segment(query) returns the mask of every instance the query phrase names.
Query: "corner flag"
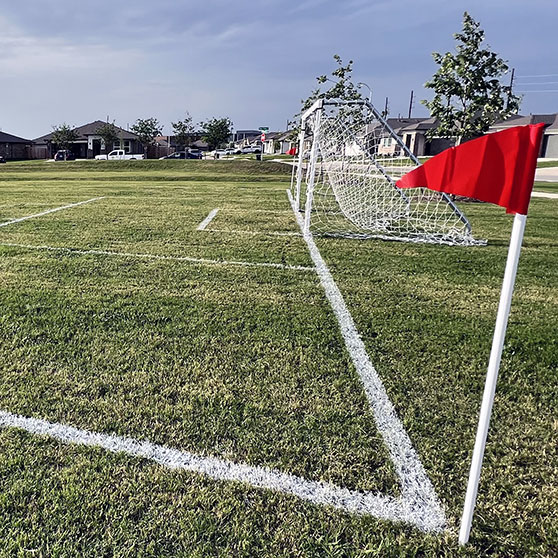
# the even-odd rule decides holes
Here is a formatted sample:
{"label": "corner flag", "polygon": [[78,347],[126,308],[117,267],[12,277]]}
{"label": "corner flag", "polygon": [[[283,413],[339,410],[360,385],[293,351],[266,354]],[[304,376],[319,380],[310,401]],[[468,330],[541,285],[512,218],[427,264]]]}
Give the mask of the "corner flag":
{"label": "corner flag", "polygon": [[513,291],[527,214],[544,124],[516,127],[479,138],[449,149],[430,159],[420,166],[402,177],[397,183],[398,188],[425,187],[436,191],[469,197],[503,206],[510,213],[515,213],[514,221],[493,339],[475,443],[459,535],[459,544],[466,544],[469,538],[491,414]]}
{"label": "corner flag", "polygon": [[518,213],[526,215],[532,189],[536,165],[544,124],[515,127],[499,132],[486,135],[482,137],[448,149],[428,160],[424,164],[405,175],[396,183],[399,188],[425,187],[436,191],[465,196],[505,207],[509,213]]}

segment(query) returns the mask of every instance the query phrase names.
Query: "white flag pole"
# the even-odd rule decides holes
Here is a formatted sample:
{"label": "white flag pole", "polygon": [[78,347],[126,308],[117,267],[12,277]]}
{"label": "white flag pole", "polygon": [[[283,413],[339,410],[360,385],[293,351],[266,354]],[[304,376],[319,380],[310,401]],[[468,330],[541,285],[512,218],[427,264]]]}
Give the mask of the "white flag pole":
{"label": "white flag pole", "polygon": [[526,221],[526,215],[516,214],[514,220],[497,317],[484,392],[479,419],[479,423],[477,432],[464,507],[459,535],[459,542],[462,546],[468,542],[470,533],[484,453],[500,364],[516,275]]}

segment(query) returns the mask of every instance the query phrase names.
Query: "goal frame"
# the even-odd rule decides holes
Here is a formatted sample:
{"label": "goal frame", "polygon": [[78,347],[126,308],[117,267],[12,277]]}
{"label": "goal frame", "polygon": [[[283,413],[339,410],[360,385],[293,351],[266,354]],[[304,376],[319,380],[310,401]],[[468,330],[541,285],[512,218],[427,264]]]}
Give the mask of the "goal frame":
{"label": "goal frame", "polygon": [[[316,167],[319,154],[320,132],[320,124],[326,106],[360,105],[367,108],[371,114],[389,133],[391,138],[396,142],[402,153],[412,161],[418,167],[420,162],[372,103],[368,100],[364,99],[350,101],[319,99],[301,115],[301,127],[298,139],[298,156],[296,160],[296,180],[294,191],[294,203],[296,211],[300,211],[302,184],[304,172],[304,143],[306,139],[306,126],[309,119],[314,116],[314,130],[307,169],[306,196],[304,207],[304,233],[310,233],[311,220],[316,174]],[[463,224],[468,234],[472,235],[471,225],[465,215],[455,204],[447,194],[440,193],[441,197],[451,209],[456,216]],[[376,167],[405,198],[403,191],[397,187],[395,183],[388,173],[365,146],[358,145],[373,160]],[[293,171],[293,182],[295,176]]]}

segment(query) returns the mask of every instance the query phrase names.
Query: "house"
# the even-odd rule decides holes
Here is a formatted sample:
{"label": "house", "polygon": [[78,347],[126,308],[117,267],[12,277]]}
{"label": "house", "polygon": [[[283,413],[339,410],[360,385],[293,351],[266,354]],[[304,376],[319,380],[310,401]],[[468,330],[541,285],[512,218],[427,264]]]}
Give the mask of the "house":
{"label": "house", "polygon": [[544,158],[558,158],[558,113],[550,114],[532,114],[525,116],[515,115],[505,120],[497,122],[489,128],[489,133],[497,132],[511,127],[542,123],[544,126],[543,138],[541,143],[541,147],[539,157]]}
{"label": "house", "polygon": [[[438,126],[435,118],[388,118],[387,123],[400,138],[408,149],[417,157],[435,155],[454,145],[454,140],[446,138],[441,138],[435,137],[431,139],[427,138],[427,133]],[[385,156],[394,156],[399,154],[400,148],[394,139],[385,131],[377,149],[378,155]],[[373,133],[373,129],[367,127],[367,133]]]}
{"label": "house", "polygon": [[232,136],[231,141],[236,145],[240,146],[249,145],[256,140],[260,138],[262,132],[259,130],[237,130]]}
{"label": "house", "polygon": [[[170,154],[182,149],[183,146],[178,144],[175,136],[169,135],[171,136],[157,136],[155,139],[155,144],[161,152],[161,156]],[[208,144],[202,140],[203,132],[193,132],[188,134],[187,147],[198,149],[205,151],[209,148]]]}
{"label": "house", "polygon": [[10,134],[0,131],[0,156],[7,160],[25,159],[29,159],[31,155],[31,151],[32,141]]}
{"label": "house", "polygon": [[[105,122],[99,120],[74,128],[78,135],[77,139],[72,144],[70,149],[77,158],[90,159],[104,152],[105,147],[102,138],[97,134],[97,130],[107,122]],[[116,126],[119,137],[111,146],[108,146],[107,151],[115,149],[123,149],[128,153],[143,153],[143,147],[136,134]],[[52,140],[52,132],[34,140],[33,155],[34,158],[52,158],[58,149],[58,147]]]}
{"label": "house", "polygon": [[263,151],[266,154],[284,154],[297,144],[297,140],[295,136],[293,140],[293,131],[287,131],[285,132],[270,132],[266,133],[266,138]]}

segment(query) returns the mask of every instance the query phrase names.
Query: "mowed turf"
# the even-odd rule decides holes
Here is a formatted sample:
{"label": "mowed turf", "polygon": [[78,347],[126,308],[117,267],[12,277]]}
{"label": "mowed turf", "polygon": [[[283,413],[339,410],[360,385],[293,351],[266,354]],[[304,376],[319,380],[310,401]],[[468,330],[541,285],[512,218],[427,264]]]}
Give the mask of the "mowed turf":
{"label": "mowed turf", "polygon": [[[285,197],[290,168],[268,162],[127,162],[7,164],[0,168],[0,222],[99,196],[102,200],[0,228],[0,409],[97,431],[128,436],[198,453],[263,466],[356,489],[399,494],[398,482],[316,274],[310,271],[139,258],[145,255],[312,266]],[[411,527],[348,514],[242,484],[213,481],[197,474],[169,471],[148,461],[65,444],[12,429],[0,430],[0,554],[58,556],[552,556],[558,545],[557,365],[558,296],[557,209],[555,200],[532,200],[471,542],[467,549],[458,549],[455,532],[462,506],[511,223],[504,210],[479,204],[463,205],[477,236],[489,239],[488,247],[461,248],[321,238],[317,242],[340,288],[399,415],[445,507],[452,532],[428,536]],[[120,256],[49,250],[44,247],[119,252]],[[214,207],[220,210],[205,232],[195,229]]]}

